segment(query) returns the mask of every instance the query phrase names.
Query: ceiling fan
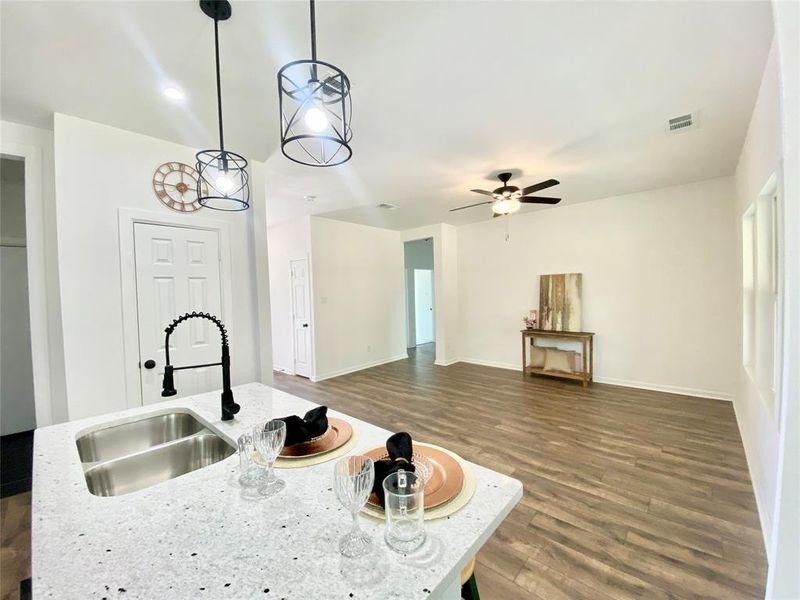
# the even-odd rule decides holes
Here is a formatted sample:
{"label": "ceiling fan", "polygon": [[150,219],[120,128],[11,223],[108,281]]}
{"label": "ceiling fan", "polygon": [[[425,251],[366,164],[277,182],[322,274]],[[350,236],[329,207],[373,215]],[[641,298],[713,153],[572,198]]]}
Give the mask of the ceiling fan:
{"label": "ceiling fan", "polygon": [[561,198],[529,196],[526,195],[560,184],[556,179],[550,179],[521,189],[507,184],[513,175],[509,171],[497,175],[498,179],[502,182],[502,186],[492,191],[474,189],[470,191],[492,197],[494,199],[452,209],[451,212],[483,205],[490,204],[495,217],[506,215],[518,211],[522,203],[549,204],[556,204],[560,202]]}

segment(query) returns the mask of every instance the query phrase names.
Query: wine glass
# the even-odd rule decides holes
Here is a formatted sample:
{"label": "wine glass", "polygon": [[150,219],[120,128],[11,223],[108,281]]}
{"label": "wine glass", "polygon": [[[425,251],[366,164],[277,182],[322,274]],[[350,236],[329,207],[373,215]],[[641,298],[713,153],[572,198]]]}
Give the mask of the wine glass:
{"label": "wine glass", "polygon": [[372,491],[375,475],[373,459],[365,456],[356,455],[342,458],[335,465],[334,479],[336,495],[339,501],[352,515],[352,529],[340,539],[339,548],[342,555],[350,558],[364,555],[372,549],[372,539],[360,529],[358,521],[358,513],[366,503]]}
{"label": "wine glass", "polygon": [[283,490],[285,486],[285,481],[276,477],[272,466],[284,445],[286,434],[286,425],[284,421],[275,419],[256,425],[253,431],[253,441],[266,467],[267,471],[258,492],[264,496],[272,496]]}

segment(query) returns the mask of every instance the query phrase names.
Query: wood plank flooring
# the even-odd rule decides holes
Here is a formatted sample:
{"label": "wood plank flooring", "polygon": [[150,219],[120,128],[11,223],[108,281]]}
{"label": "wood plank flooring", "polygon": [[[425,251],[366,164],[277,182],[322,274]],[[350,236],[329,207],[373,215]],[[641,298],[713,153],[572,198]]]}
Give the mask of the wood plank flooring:
{"label": "wood plank flooring", "polygon": [[275,387],[396,431],[407,430],[416,439],[446,446],[466,458],[522,480],[525,492],[522,501],[478,555],[477,578],[484,600],[501,599],[714,598],[718,599],[764,598],[766,562],[752,488],[731,403],[599,384],[584,388],[573,382],[523,376],[517,372],[460,363],[447,367],[433,366],[433,345],[420,347],[411,358],[317,383],[277,372]]}
{"label": "wood plank flooring", "polygon": [[31,542],[30,538],[31,492],[26,492],[3,498],[0,502],[0,600],[18,600],[20,596],[20,583],[31,576]]}

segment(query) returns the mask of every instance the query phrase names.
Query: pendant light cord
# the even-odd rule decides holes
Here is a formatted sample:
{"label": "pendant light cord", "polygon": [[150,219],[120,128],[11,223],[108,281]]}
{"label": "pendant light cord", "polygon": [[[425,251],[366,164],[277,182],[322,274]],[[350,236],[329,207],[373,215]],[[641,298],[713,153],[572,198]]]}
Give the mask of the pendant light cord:
{"label": "pendant light cord", "polygon": [[316,63],[317,59],[316,38],[316,30],[315,7],[315,0],[310,0],[310,20],[311,42],[311,50],[312,58],[311,75],[312,81],[317,81],[317,67]]}
{"label": "pendant light cord", "polygon": [[317,58],[316,41],[316,33],[315,10],[315,0],[310,0],[310,18],[311,40],[311,46],[312,60],[316,62]]}
{"label": "pendant light cord", "polygon": [[221,90],[220,67],[219,49],[218,30],[218,19],[214,18],[215,49],[216,71],[217,98],[218,106],[219,139],[220,137],[220,150],[224,151],[223,121],[222,110]]}

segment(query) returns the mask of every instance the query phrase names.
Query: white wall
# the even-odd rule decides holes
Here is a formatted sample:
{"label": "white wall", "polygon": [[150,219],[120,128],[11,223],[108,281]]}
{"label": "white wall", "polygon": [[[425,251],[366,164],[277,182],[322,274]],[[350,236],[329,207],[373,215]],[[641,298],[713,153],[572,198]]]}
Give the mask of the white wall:
{"label": "white wall", "polygon": [[264,163],[251,161],[250,165],[251,183],[255,201],[251,203],[253,231],[251,252],[254,256],[254,277],[256,284],[258,330],[259,345],[259,361],[260,382],[269,385],[273,385],[273,362],[271,337],[271,312],[269,258],[266,194],[266,168]]}
{"label": "white wall", "polygon": [[36,425],[33,374],[32,367],[27,268],[27,250],[25,244],[25,211],[24,162],[3,157],[0,161],[0,271],[0,392],[0,436],[34,429]]}
{"label": "white wall", "polygon": [[68,417],[67,409],[57,253],[56,211],[54,171],[53,132],[4,121],[0,121],[0,151],[17,156],[26,156],[26,170],[37,168],[36,179],[28,176],[26,182],[31,193],[26,203],[28,280],[32,319],[31,323],[34,382],[37,408],[37,422],[39,426],[65,421]]}
{"label": "white wall", "polygon": [[[55,149],[58,243],[67,394],[70,420],[127,408],[124,387],[125,375],[118,225],[118,208],[128,208],[167,213],[152,191],[152,176],[157,166],[168,161],[194,162],[195,149],[64,115],[55,114]],[[259,322],[257,312],[252,211],[230,214],[204,209],[197,216],[227,221],[230,225],[233,298],[232,307],[233,323],[226,323],[230,332],[232,383],[239,384],[259,379]],[[261,187],[252,190],[254,202],[264,202]],[[184,215],[189,223],[195,215]]]}
{"label": "white wall", "polygon": [[780,403],[781,423],[780,427],[777,472],[776,499],[769,550],[772,558],[768,574],[767,597],[787,599],[800,597],[800,495],[800,266],[800,122],[798,112],[800,101],[800,4],[789,1],[774,1],[773,6],[776,42],[779,54],[780,105],[783,165],[784,235],[784,304],[783,373]]}
{"label": "white wall", "polygon": [[311,216],[310,222],[313,286],[315,357],[315,379],[319,380],[378,364],[406,357],[403,247],[399,232]]}
{"label": "white wall", "polygon": [[[751,374],[742,364],[742,288],[740,275],[736,295],[739,308],[737,323],[736,366],[737,382],[736,397],[734,403],[756,497],[763,531],[768,549],[772,524],[772,509],[775,499],[779,433],[778,415],[771,398],[763,397]],[[781,146],[777,48],[773,43],[766,64],[760,90],[735,175],[736,187],[736,219],[737,243],[735,254],[738,273],[742,271],[742,249],[741,218],[748,206],[758,198],[761,191],[772,175],[779,169],[781,161]],[[771,337],[755,341],[758,348],[770,343]]]}
{"label": "white wall", "polygon": [[595,376],[598,381],[730,399],[735,387],[737,277],[733,223],[734,188],[731,177],[515,215],[509,219],[510,240],[505,242],[506,224],[499,218],[458,228],[462,360],[521,369],[519,334],[527,310],[538,307],[539,274],[575,272],[583,273],[583,330],[595,332]]}
{"label": "white wall", "polygon": [[[293,332],[291,293],[291,282],[290,261],[305,258],[310,260],[311,250],[309,217],[302,217],[281,222],[268,228],[270,297],[272,332],[273,369],[294,374]],[[313,267],[309,264],[310,293],[313,299]],[[312,341],[316,324],[311,314]],[[312,380],[314,376],[312,364]]]}

